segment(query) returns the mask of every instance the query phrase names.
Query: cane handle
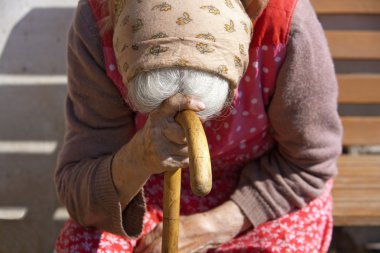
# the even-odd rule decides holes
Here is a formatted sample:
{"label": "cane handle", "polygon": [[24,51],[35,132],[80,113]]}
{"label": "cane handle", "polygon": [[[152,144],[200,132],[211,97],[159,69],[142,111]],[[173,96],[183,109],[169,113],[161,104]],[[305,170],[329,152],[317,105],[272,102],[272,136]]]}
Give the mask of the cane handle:
{"label": "cane handle", "polygon": [[189,156],[190,162],[189,166],[190,172],[190,178],[191,188],[193,193],[198,196],[204,196],[208,194],[211,190],[212,186],[212,177],[210,155],[206,136],[203,127],[199,118],[194,111],[189,110],[185,110],[176,115],[176,121],[181,125],[185,132],[187,143],[189,150]]}

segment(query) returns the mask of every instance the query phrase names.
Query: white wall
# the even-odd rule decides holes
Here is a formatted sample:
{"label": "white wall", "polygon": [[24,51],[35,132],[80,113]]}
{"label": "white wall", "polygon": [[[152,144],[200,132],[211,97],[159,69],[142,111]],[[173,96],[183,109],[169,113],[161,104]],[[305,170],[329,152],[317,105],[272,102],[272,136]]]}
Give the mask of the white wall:
{"label": "white wall", "polygon": [[58,1],[54,0],[21,0],[17,1],[1,0],[0,3],[0,16],[2,17],[2,21],[0,24],[0,52],[2,52],[5,43],[11,31],[18,22],[30,11],[35,8],[48,8],[52,7],[63,8],[72,8],[76,6],[78,0],[62,0]]}
{"label": "white wall", "polygon": [[63,134],[64,127],[63,112],[66,89],[66,35],[77,1],[71,0],[21,0],[17,1],[7,0],[0,0],[0,16],[2,20],[0,24],[0,252],[53,252],[55,238],[63,222],[57,210],[59,206],[55,193],[53,182],[53,174],[57,155]]}

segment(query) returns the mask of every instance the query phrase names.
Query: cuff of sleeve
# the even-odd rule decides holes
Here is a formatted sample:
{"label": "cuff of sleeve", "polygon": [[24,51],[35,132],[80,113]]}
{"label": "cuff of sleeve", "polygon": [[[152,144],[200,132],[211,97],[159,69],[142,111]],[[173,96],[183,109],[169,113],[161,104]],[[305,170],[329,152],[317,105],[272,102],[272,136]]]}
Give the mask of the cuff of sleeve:
{"label": "cuff of sleeve", "polygon": [[137,194],[124,210],[122,210],[118,195],[112,179],[111,167],[112,161],[114,156],[111,155],[104,159],[98,167],[97,173],[95,175],[95,189],[94,191],[96,195],[97,204],[103,207],[107,213],[109,218],[103,222],[107,224],[100,224],[103,229],[112,233],[131,238],[136,238],[141,234],[143,227],[143,219],[145,212],[145,202],[142,191]]}
{"label": "cuff of sleeve", "polygon": [[246,181],[246,183],[240,185],[231,196],[231,200],[235,202],[241,209],[246,216],[252,224],[254,228],[267,221],[274,219],[275,217],[274,213],[270,209],[270,208],[256,190],[250,185]]}
{"label": "cuff of sleeve", "polygon": [[122,216],[123,227],[126,232],[130,238],[135,239],[140,235],[143,229],[143,218],[145,214],[146,210],[145,201],[143,191],[140,191],[132,200],[127,206],[124,210]]}

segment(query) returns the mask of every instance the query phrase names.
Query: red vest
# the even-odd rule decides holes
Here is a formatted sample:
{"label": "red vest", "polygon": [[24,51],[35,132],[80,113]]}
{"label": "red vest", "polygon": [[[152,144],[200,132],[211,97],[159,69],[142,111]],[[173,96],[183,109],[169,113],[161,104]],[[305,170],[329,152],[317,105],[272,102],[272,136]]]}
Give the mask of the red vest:
{"label": "red vest", "polygon": [[[278,44],[286,45],[288,40],[288,36],[293,13],[297,0],[270,0],[266,8],[261,15],[255,22],[253,39],[251,43],[253,47],[260,47],[263,45],[280,45]],[[108,76],[114,81],[114,83],[119,90],[123,97],[125,97],[126,91],[122,83],[120,74],[112,68],[112,64],[115,64],[115,57],[113,51],[113,45],[112,43],[113,31],[108,29],[101,38],[101,42],[103,47],[105,58],[105,64],[107,67],[106,71]],[[88,0],[93,12],[95,18],[99,26],[101,20],[109,15],[108,10],[103,8],[104,5],[98,4],[105,1],[93,0]],[[250,8],[249,5],[246,9]],[[254,4],[250,5],[254,7]]]}
{"label": "red vest", "polygon": [[[236,187],[241,169],[249,162],[259,157],[272,148],[274,143],[270,130],[270,122],[266,111],[274,92],[278,72],[285,58],[291,20],[297,0],[270,0],[268,5],[259,18],[255,23],[253,39],[250,45],[249,53],[250,59],[249,66],[236,91],[232,107],[224,111],[220,117],[207,121],[204,125],[210,148],[213,170],[213,189],[210,194],[203,198],[199,198],[192,195],[189,183],[189,176],[186,170],[182,173],[182,181],[181,214],[189,214],[207,210],[222,203],[227,200]],[[126,101],[126,90],[116,66],[112,42],[113,31],[108,31],[101,38],[107,75],[114,83],[121,95]],[[161,175],[155,175],[147,182],[145,190],[148,206],[162,206],[162,179]],[[98,0],[89,0],[95,17],[98,22],[108,15],[107,11],[99,7]],[[137,113],[135,118],[136,130],[142,127],[146,119],[144,115]]]}

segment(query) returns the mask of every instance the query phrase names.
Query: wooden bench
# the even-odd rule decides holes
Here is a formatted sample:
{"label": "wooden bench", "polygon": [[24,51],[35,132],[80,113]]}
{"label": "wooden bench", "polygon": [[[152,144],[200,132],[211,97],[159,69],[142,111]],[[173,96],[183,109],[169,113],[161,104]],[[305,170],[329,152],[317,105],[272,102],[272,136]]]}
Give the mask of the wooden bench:
{"label": "wooden bench", "polygon": [[[335,181],[335,185],[333,190],[334,204],[334,226],[380,226],[380,154],[366,155],[352,154],[346,152],[338,159],[339,174]],[[350,30],[346,28],[342,30],[325,30],[333,58],[337,61],[348,61],[352,64],[361,61],[371,62],[380,61],[380,31],[373,30]],[[356,106],[371,105],[380,105],[380,72],[370,73],[361,73],[343,74],[337,73],[340,91],[339,100],[339,105],[352,105]],[[377,116],[341,116],[344,129],[343,148],[356,147],[380,145],[380,109]],[[380,0],[311,0],[320,18],[326,15],[332,15],[336,16],[345,15],[371,16],[380,15]]]}

